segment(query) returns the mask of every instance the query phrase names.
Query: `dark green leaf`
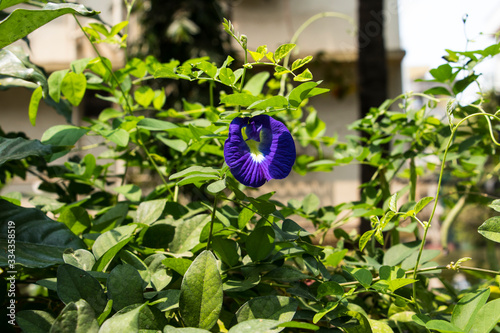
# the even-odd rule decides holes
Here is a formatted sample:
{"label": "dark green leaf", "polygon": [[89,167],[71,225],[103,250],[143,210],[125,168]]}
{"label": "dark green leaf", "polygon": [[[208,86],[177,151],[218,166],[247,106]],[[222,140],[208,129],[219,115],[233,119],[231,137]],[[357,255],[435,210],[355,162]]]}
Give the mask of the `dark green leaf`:
{"label": "dark green leaf", "polygon": [[18,137],[13,139],[0,137],[0,166],[5,163],[12,160],[18,160],[23,159],[29,156],[38,156],[40,157],[48,155],[52,153],[53,149],[51,145],[43,144],[38,140],[27,140],[23,138]]}
{"label": "dark green leaf", "polygon": [[194,261],[184,276],[182,281],[180,298],[179,303],[179,308],[182,319],[189,326],[207,329],[211,329],[217,323],[222,306],[223,297],[222,282],[214,255],[208,251],[203,251]]}
{"label": "dark green leaf", "polygon": [[0,49],[26,36],[30,33],[56,18],[65,14],[77,14],[85,16],[94,16],[99,12],[90,11],[80,4],[60,3],[48,3],[40,10],[17,9],[12,12],[7,18],[0,22]]}
{"label": "dark green leaf", "polygon": [[394,266],[400,263],[409,256],[416,251],[417,251],[420,244],[417,240],[413,242],[405,243],[398,244],[392,247],[388,250],[384,256],[383,265]]}
{"label": "dark green leaf", "polygon": [[[22,265],[35,268],[40,268],[63,263],[62,256],[64,251],[69,248],[76,249],[84,248],[85,244],[77,237],[63,224],[52,220],[39,210],[34,208],[25,208],[17,206],[5,200],[0,199],[0,247],[7,250],[9,235],[13,234],[8,230],[15,230],[16,248],[16,264]],[[0,266],[7,266],[8,251],[0,251]]]}
{"label": "dark green leaf", "polygon": [[135,332],[147,332],[152,330],[155,332],[163,330],[163,328],[167,323],[164,315],[157,309],[153,307],[150,307],[146,304],[135,304],[137,305],[132,305],[121,310],[105,321],[99,330],[99,333]]}
{"label": "dark green leaf", "polygon": [[450,79],[452,75],[452,67],[448,64],[444,64],[434,69],[432,69],[428,72],[438,81],[441,82],[445,82],[445,81]]}
{"label": "dark green leaf", "polygon": [[264,296],[252,298],[240,307],[236,313],[236,318],[237,322],[243,322],[254,319],[267,319],[276,320],[281,323],[291,321],[297,309],[299,302],[293,298],[282,296],[276,296]]}
{"label": "dark green leaf", "polygon": [[126,225],[110,230],[99,236],[93,244],[92,251],[97,261],[93,269],[97,271],[105,271],[111,261],[116,255],[127,243],[131,241],[133,237],[132,235],[137,226],[133,225]]}
{"label": "dark green leaf", "polygon": [[317,298],[319,299],[324,296],[331,296],[329,295],[336,296],[341,296],[344,294],[344,290],[337,282],[333,281],[328,281],[323,283],[318,287],[317,294]]}
{"label": "dark green leaf", "polygon": [[166,199],[159,199],[157,200],[145,201],[140,204],[137,210],[135,221],[139,223],[150,225],[159,219],[162,214],[166,204]]}
{"label": "dark green leaf", "polygon": [[75,207],[70,207],[63,210],[59,216],[58,221],[63,223],[76,235],[80,235],[84,231],[91,226],[90,218],[87,212],[83,207],[79,206],[73,206]]}
{"label": "dark green leaf", "polygon": [[161,261],[165,267],[172,269],[181,275],[184,276],[186,272],[192,263],[192,260],[191,260],[184,258],[167,258]]}
{"label": "dark green leaf", "polygon": [[283,329],[272,329],[277,327],[280,322],[275,320],[263,319],[252,319],[242,322],[241,322],[231,328],[227,333],[257,333],[255,332],[264,333],[273,333],[278,332]]}
{"label": "dark green leaf", "polygon": [[274,248],[275,234],[273,228],[269,226],[263,226],[252,231],[245,243],[246,249],[249,255],[253,261],[260,261],[264,259],[271,253]]}
{"label": "dark green leaf", "polygon": [[130,305],[144,302],[143,301],[143,295],[142,278],[138,271],[133,266],[125,264],[126,265],[118,265],[111,271],[107,280],[107,285],[108,297],[113,300],[113,309],[118,311]]}
{"label": "dark green leaf", "polygon": [[60,299],[66,304],[72,302],[76,302],[81,299],[85,300],[94,310],[99,315],[105,308],[107,301],[103,289],[98,281],[87,272],[73,266],[66,264],[62,264],[57,271],[57,293]]}
{"label": "dark green leaf", "polygon": [[15,321],[19,326],[23,332],[38,333],[44,333],[49,332],[52,325],[55,320],[53,316],[45,311],[35,310],[24,310],[16,313]]}
{"label": "dark green leaf", "polygon": [[311,276],[303,273],[297,269],[292,266],[286,265],[275,269],[271,271],[264,276],[265,279],[269,279],[281,281],[286,282],[292,282],[301,280],[306,279],[311,279]]}

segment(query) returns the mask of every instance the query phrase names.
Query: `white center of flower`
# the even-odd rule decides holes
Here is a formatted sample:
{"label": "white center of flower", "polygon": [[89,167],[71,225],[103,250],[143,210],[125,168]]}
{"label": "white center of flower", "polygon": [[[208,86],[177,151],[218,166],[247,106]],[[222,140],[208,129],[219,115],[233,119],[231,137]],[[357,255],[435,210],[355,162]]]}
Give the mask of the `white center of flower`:
{"label": "white center of flower", "polygon": [[265,158],[265,156],[261,153],[255,154],[257,153],[251,153],[252,160],[258,163],[262,162]]}

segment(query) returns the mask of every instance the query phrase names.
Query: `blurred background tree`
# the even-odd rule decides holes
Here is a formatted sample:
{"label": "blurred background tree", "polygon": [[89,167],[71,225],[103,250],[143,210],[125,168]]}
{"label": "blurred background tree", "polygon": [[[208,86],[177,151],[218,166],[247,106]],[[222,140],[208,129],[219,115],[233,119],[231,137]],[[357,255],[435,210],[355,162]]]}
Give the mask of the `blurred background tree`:
{"label": "blurred background tree", "polygon": [[[212,62],[221,65],[227,54],[232,54],[229,35],[224,32],[221,23],[225,17],[230,18],[230,7],[227,0],[142,0],[137,3],[135,10],[138,15],[142,30],[142,36],[131,49],[131,55],[143,58],[147,55],[153,55],[161,62],[167,62],[173,59],[182,62],[192,58],[208,56]],[[194,96],[199,103],[208,104],[208,93],[203,93],[208,86],[198,86],[182,80],[176,81],[160,82],[163,80],[155,80],[155,85],[166,86],[167,100],[165,107],[182,108],[179,104],[182,99],[190,101]]]}

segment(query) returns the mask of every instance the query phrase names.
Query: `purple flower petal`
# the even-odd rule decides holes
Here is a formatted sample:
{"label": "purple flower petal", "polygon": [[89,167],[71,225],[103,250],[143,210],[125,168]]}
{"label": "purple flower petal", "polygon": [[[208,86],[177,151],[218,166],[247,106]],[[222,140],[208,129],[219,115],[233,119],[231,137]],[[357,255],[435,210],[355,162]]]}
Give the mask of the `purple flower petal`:
{"label": "purple flower petal", "polygon": [[295,161],[296,156],[295,145],[292,137],[289,131],[284,124],[266,115],[260,115],[252,118],[235,118],[231,123],[229,127],[229,135],[224,146],[224,157],[233,175],[238,181],[247,186],[256,187],[262,186],[265,182],[274,179],[283,179],[289,174]]}

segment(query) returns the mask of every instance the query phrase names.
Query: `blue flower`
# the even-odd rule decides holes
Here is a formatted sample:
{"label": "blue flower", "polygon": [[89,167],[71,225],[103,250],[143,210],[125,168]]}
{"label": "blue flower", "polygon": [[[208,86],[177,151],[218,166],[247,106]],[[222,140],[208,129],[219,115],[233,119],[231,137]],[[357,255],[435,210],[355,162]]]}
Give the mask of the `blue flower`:
{"label": "blue flower", "polygon": [[229,135],[224,146],[224,156],[232,174],[239,182],[247,186],[254,187],[262,186],[265,182],[274,179],[282,179],[288,176],[296,159],[296,153],[294,141],[287,127],[282,123],[266,115],[261,115],[251,118],[235,118],[231,123],[229,127]]}

